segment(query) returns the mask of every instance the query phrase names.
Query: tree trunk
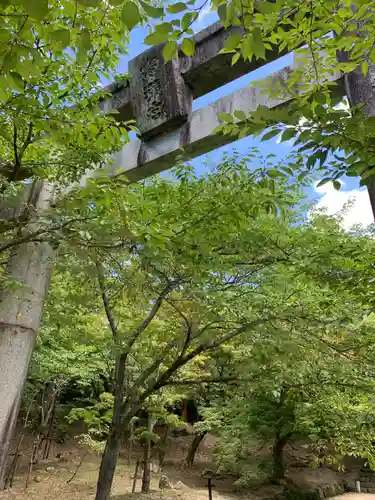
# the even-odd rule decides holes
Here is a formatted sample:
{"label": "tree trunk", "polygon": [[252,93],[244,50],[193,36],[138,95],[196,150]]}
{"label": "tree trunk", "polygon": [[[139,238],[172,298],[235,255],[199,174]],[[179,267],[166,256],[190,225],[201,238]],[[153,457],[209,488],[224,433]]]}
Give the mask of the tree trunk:
{"label": "tree trunk", "polygon": [[[47,243],[28,242],[15,247],[9,258],[6,273],[7,278],[18,283],[18,286],[9,287],[0,291],[0,437],[0,489],[4,488],[7,455],[17,419],[24,385],[41,318],[44,300],[51,275],[53,250]],[[42,184],[35,205],[36,210],[41,211],[48,209],[53,195],[53,190],[49,184]]]}
{"label": "tree trunk", "polygon": [[140,490],[144,493],[148,493],[150,489],[151,474],[150,467],[150,456],[151,444],[150,439],[147,439],[147,440],[144,444],[143,470],[142,485],[142,490]]}
{"label": "tree trunk", "polygon": [[285,473],[284,454],[284,450],[286,443],[287,445],[288,439],[286,438],[281,438],[277,435],[274,445],[272,454],[273,462],[272,481],[278,484],[280,480],[284,478]]}
{"label": "tree trunk", "polygon": [[161,470],[164,464],[165,456],[167,451],[168,443],[169,429],[169,425],[165,423],[165,426],[163,434],[159,441],[158,446],[159,465],[160,469]]}
{"label": "tree trunk", "polygon": [[188,450],[186,461],[187,466],[193,466],[195,458],[195,456],[200,444],[204,438],[207,433],[208,432],[202,432],[204,433],[196,434]]}
{"label": "tree trunk", "polygon": [[[95,500],[109,500],[115,471],[119,453],[121,446],[121,440],[124,434],[130,435],[130,423],[132,415],[127,419],[127,413],[123,406],[123,395],[125,379],[125,372],[126,356],[118,349],[116,355],[116,371],[115,378],[113,414],[111,428],[102,457],[100,466]],[[118,342],[117,333],[114,327],[114,336],[116,344]],[[105,310],[112,320],[112,315],[109,309]],[[104,300],[108,300],[103,291]]]}
{"label": "tree trunk", "polygon": [[113,429],[109,435],[106,444],[105,449],[102,456],[97,484],[97,488],[95,500],[110,500],[111,489],[119,453],[120,449],[122,433],[121,430]]}
{"label": "tree trunk", "polygon": [[142,483],[142,492],[146,493],[150,491],[151,473],[151,466],[150,462],[151,452],[151,434],[153,431],[156,420],[153,419],[151,414],[148,412],[148,424],[147,428],[148,432],[148,436],[144,445],[144,465]]}

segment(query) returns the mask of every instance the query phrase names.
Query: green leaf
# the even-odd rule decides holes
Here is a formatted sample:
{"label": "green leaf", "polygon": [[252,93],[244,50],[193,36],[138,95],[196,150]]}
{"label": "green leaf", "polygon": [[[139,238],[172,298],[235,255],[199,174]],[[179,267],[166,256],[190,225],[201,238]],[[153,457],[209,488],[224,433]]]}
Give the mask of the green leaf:
{"label": "green leaf", "polygon": [[131,31],[140,21],[140,14],[138,6],[133,2],[131,1],[127,3],[126,3],[123,8],[121,14],[121,18],[128,30]]}
{"label": "green leaf", "polygon": [[25,92],[24,91],[24,81],[20,75],[18,73],[11,71],[9,75],[12,81],[14,89],[21,93]]}
{"label": "green leaf", "polygon": [[282,174],[278,171],[275,169],[271,169],[267,170],[267,173],[269,177],[273,178],[277,178],[281,176]]}
{"label": "green leaf", "polygon": [[218,113],[218,115],[219,119],[227,123],[234,123],[234,118],[231,114],[227,113]]}
{"label": "green leaf", "polygon": [[61,28],[50,33],[50,41],[53,43],[57,44],[60,48],[64,48],[68,46],[70,42],[70,31],[67,29]]}
{"label": "green leaf", "polygon": [[169,37],[169,33],[155,32],[149,35],[145,38],[144,43],[147,45],[157,45],[163,43],[167,41]]}
{"label": "green leaf", "polygon": [[101,1],[102,0],[77,0],[79,4],[84,6],[91,7],[97,7],[100,5]]}
{"label": "green leaf", "polygon": [[326,177],[324,178],[320,181],[318,182],[317,187],[320,187],[331,181],[331,178],[330,177]]}
{"label": "green leaf", "polygon": [[366,77],[367,75],[369,66],[368,61],[363,61],[361,64],[361,70],[364,76]]}
{"label": "green leaf", "polygon": [[155,27],[155,32],[158,33],[170,34],[173,30],[173,26],[171,23],[165,22],[163,23],[157,24]]}
{"label": "green leaf", "polygon": [[91,41],[90,32],[86,29],[85,29],[81,31],[77,40],[78,40],[78,46],[86,50],[86,51],[91,49],[92,46]]}
{"label": "green leaf", "polygon": [[253,50],[252,37],[248,35],[243,38],[241,45],[241,52],[244,59],[245,60],[251,60],[253,56]]}
{"label": "green leaf", "polygon": [[225,49],[232,50],[236,49],[241,41],[241,35],[238,33],[233,33],[235,34],[230,35],[226,41],[225,42]]}
{"label": "green leaf", "polygon": [[281,138],[281,142],[283,142],[291,139],[295,137],[297,133],[297,130],[293,128],[288,128],[282,133]]}
{"label": "green leaf", "polygon": [[155,7],[143,1],[140,2],[146,14],[150,17],[155,19],[164,17],[164,9],[162,8]]}
{"label": "green leaf", "polygon": [[273,129],[267,132],[267,133],[263,135],[261,140],[262,142],[270,139],[278,135],[281,131],[280,129]]}
{"label": "green leaf", "polygon": [[234,116],[240,121],[246,121],[246,115],[243,111],[237,110],[235,111],[234,112]]}
{"label": "green leaf", "polygon": [[177,42],[173,41],[166,43],[163,48],[162,52],[165,63],[166,62],[170,61],[173,57],[177,55],[178,50],[178,46]]}
{"label": "green leaf", "polygon": [[181,2],[177,2],[176,4],[173,4],[167,7],[167,11],[172,14],[180,13],[181,12],[188,9],[187,5],[185,3]]}
{"label": "green leaf", "polygon": [[38,19],[36,20],[41,20],[45,18],[49,11],[48,2],[48,0],[23,0],[23,5],[25,10],[31,18]]}
{"label": "green leaf", "polygon": [[341,187],[341,182],[337,180],[334,180],[333,182],[333,186],[335,190],[340,191]]}
{"label": "green leaf", "polygon": [[262,34],[261,29],[257,27],[252,30],[253,48],[254,55],[258,58],[266,59],[265,58],[265,48],[264,43],[262,39]]}
{"label": "green leaf", "polygon": [[109,0],[110,5],[117,6],[122,5],[124,2],[124,0]]}
{"label": "green leaf", "polygon": [[195,12],[189,12],[185,13],[181,21],[181,29],[184,31],[186,31],[197,18],[198,16],[199,15]]}
{"label": "green leaf", "polygon": [[224,25],[227,19],[227,7],[226,2],[225,4],[221,4],[217,9],[217,13],[221,22],[222,22]]}
{"label": "green leaf", "polygon": [[189,56],[193,56],[195,52],[195,43],[193,39],[191,38],[185,38],[182,42],[181,48],[184,53],[185,54]]}
{"label": "green leaf", "polygon": [[231,66],[235,65],[238,61],[241,55],[240,51],[239,53],[238,51],[237,53],[233,55],[231,63]]}

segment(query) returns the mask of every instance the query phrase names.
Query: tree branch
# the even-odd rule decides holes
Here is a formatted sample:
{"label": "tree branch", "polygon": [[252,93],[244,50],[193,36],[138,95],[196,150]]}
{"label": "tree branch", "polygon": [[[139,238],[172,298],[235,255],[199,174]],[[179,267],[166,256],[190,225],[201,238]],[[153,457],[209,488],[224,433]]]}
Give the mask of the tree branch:
{"label": "tree branch", "polygon": [[31,121],[29,124],[28,133],[24,143],[22,147],[19,152],[18,158],[20,163],[26,150],[29,145],[30,145],[32,141],[33,125]]}
{"label": "tree branch", "polygon": [[168,283],[168,284],[161,292],[155,301],[153,306],[146,317],[130,334],[126,349],[125,350],[125,354],[128,355],[132,347],[141,334],[148,326],[152,321],[158,312],[164,300],[167,296],[177,284],[178,282]]}
{"label": "tree branch", "polygon": [[184,356],[182,352],[179,355],[169,368],[160,376],[158,380],[147,389],[144,392],[141,396],[140,401],[142,402],[155,391],[168,384],[171,376],[180,368],[200,354],[207,351],[214,349],[250,329],[261,324],[263,324],[275,318],[275,316],[259,319],[238,328],[229,332],[210,344],[202,344],[189,353]]}
{"label": "tree branch", "polygon": [[119,339],[117,327],[113,313],[110,306],[108,296],[105,289],[105,281],[103,268],[102,264],[97,262],[96,265],[99,287],[102,299],[103,304],[107,318],[112,334],[114,340],[117,341]]}
{"label": "tree branch", "polygon": [[67,227],[74,222],[88,220],[85,218],[78,217],[67,221],[67,222],[46,228],[40,229],[30,233],[4,244],[4,245],[0,246],[0,254],[13,247],[25,243],[33,241],[41,241],[39,236],[63,229]]}
{"label": "tree branch", "polygon": [[[16,171],[20,164],[19,161],[18,151],[17,140],[18,136],[16,124],[14,122],[13,125],[13,144],[14,154],[15,160],[14,171]],[[13,172],[13,176],[15,175]]]}

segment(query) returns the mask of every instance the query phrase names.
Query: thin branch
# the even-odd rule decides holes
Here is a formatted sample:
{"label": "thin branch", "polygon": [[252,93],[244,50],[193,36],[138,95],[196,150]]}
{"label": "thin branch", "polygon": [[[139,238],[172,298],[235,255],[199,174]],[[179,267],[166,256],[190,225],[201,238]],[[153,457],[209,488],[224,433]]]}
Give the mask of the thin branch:
{"label": "thin branch", "polygon": [[15,161],[15,169],[20,165],[18,153],[18,148],[17,144],[18,134],[17,128],[15,123],[13,123],[13,145]]}
{"label": "thin branch", "polygon": [[26,235],[6,243],[0,247],[0,253],[4,252],[9,249],[24,243],[32,241],[42,241],[39,236],[50,233],[66,228],[71,224],[75,222],[80,221],[88,220],[90,218],[85,218],[77,217],[66,222],[62,224],[55,225],[48,228],[42,229],[37,230],[31,233],[26,234]]}
{"label": "thin branch", "polygon": [[141,402],[143,402],[150,394],[164,386],[169,382],[171,376],[180,368],[200,354],[219,347],[230,340],[254,327],[276,318],[275,316],[256,320],[229,332],[210,344],[202,344],[189,353],[185,355],[180,354],[171,365],[159,378],[159,379],[144,392],[141,397]]}
{"label": "thin branch", "polygon": [[184,313],[172,302],[174,301],[167,300],[166,301],[169,305],[175,309],[175,310],[181,317],[184,321],[186,325],[186,332],[184,344],[181,352],[184,353],[189,345],[191,339],[192,329],[192,324],[188,319]]}
{"label": "thin branch", "polygon": [[197,379],[187,380],[189,379],[183,380],[174,380],[172,379],[165,383],[164,386],[175,386],[196,385],[200,385],[206,383],[221,383],[240,382],[244,382],[248,380],[253,380],[251,379],[242,379],[237,376],[231,376],[233,377],[213,378],[207,378]]}
{"label": "thin branch", "polygon": [[146,317],[134,330],[130,335],[125,352],[126,356],[130,351],[133,345],[142,333],[148,326],[152,321],[158,312],[164,300],[177,284],[177,282],[172,282],[167,285],[162,291],[157,298],[153,306]]}
{"label": "thin branch", "polygon": [[19,152],[18,159],[18,160],[20,163],[22,159],[25,152],[27,148],[32,142],[33,129],[33,125],[31,121],[29,124],[28,133],[23,145]]}
{"label": "thin branch", "polygon": [[101,294],[103,304],[112,334],[114,341],[118,341],[119,337],[118,335],[118,331],[114,316],[110,306],[108,297],[107,293],[105,289],[105,281],[103,268],[102,264],[97,262],[96,265],[99,287]]}

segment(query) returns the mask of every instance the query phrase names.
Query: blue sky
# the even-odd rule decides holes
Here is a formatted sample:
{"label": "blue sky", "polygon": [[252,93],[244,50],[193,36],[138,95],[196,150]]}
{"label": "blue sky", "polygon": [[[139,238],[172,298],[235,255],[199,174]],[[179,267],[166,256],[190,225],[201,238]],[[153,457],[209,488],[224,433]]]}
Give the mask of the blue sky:
{"label": "blue sky", "polygon": [[[367,224],[372,221],[371,210],[366,189],[359,189],[359,178],[346,178],[339,194],[330,185],[317,190],[314,186],[306,190],[308,198],[316,201],[319,207],[326,206],[330,214],[338,211],[349,199],[354,197],[356,201],[354,206],[348,215],[345,223],[347,227],[355,223],[360,222]],[[292,151],[291,145],[287,143],[277,143],[276,138],[262,143],[256,138],[250,136],[209,153],[205,158],[199,157],[192,162],[198,172],[204,167],[202,159],[208,160],[212,164],[217,163],[225,151],[235,150],[241,153],[245,153],[252,147],[258,147],[264,156],[271,153],[275,154],[280,161]],[[292,55],[287,55],[252,72],[194,101],[193,109],[198,109],[246,85],[255,80],[260,79],[278,70],[292,62]],[[138,27],[132,31],[129,48],[129,54],[122,58],[118,70],[122,73],[128,72],[128,62],[149,47],[142,43],[149,30]],[[199,31],[217,20],[216,13],[205,8],[200,17],[193,26],[194,31]]]}

